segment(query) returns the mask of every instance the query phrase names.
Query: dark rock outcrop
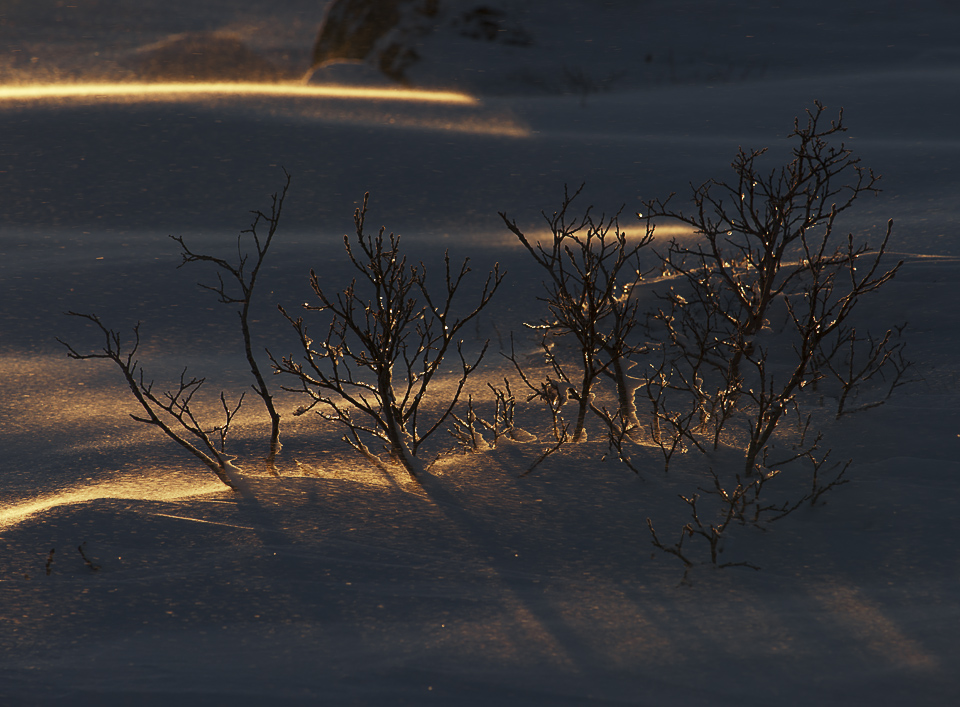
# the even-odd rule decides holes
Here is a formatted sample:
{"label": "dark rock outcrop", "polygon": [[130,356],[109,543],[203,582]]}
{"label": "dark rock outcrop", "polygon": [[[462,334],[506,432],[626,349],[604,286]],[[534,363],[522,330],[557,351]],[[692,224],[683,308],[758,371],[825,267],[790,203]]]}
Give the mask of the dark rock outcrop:
{"label": "dark rock outcrop", "polygon": [[421,0],[335,0],[328,7],[314,47],[313,66],[319,66],[331,60],[363,60],[377,64],[383,73],[394,80],[402,81],[404,68],[418,58],[411,48],[403,46],[399,37],[390,38],[399,31],[406,16],[423,4]]}
{"label": "dark rock outcrop", "polygon": [[347,60],[360,60],[378,68],[384,75],[405,84],[407,70],[421,59],[419,47],[431,35],[444,32],[463,41],[477,41],[515,46],[528,46],[533,43],[532,35],[515,23],[503,9],[472,0],[334,0],[328,7],[314,47],[313,66],[317,67],[329,62]]}

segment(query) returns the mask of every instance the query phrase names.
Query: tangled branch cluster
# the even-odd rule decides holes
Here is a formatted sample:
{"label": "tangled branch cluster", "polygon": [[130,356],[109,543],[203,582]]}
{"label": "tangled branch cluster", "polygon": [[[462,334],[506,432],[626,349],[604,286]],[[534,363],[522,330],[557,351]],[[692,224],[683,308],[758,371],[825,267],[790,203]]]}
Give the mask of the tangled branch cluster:
{"label": "tangled branch cluster", "polygon": [[[848,404],[870,382],[883,379],[886,397],[908,380],[911,363],[904,357],[901,324],[880,335],[860,334],[852,321],[863,300],[894,278],[902,263],[886,268],[884,258],[892,230],[891,220],[878,247],[836,233],[836,218],[864,194],[877,192],[878,177],[863,167],[846,146],[831,143],[843,131],[842,116],[828,123],[818,102],[803,126],[797,121],[789,137],[794,141],[791,161],[777,169],[763,169],[764,150],[738,151],[731,181],[711,180],[693,189],[690,212],[671,207],[672,198],[645,203],[645,234],[629,247],[615,219],[594,224],[588,215],[570,225],[568,195],[558,213],[549,218],[554,243],[532,246],[516,224],[505,219],[508,227],[549,274],[543,298],[551,315],[537,323],[547,376],[542,384],[526,372],[520,375],[531,391],[548,391],[556,379],[579,406],[573,439],[580,439],[586,411],[596,412],[615,454],[637,472],[635,457],[651,444],[660,451],[666,472],[678,453],[692,452],[702,457],[705,479],[694,494],[680,495],[691,515],[675,543],[664,542],[648,519],[653,545],[693,565],[684,542],[693,536],[706,539],[715,565],[730,523],[758,524],[781,518],[844,482],[849,462],[827,463],[831,450],[822,448],[823,434],[812,408],[819,407],[818,387],[832,383],[838,389],[836,417],[883,403],[882,396],[851,410]],[[658,257],[661,276],[643,282],[637,254],[652,240],[656,221],[675,220],[692,228],[694,238],[672,240]],[[772,502],[767,491],[789,469],[806,466],[811,481],[805,492]],[[616,415],[601,405],[594,384],[604,373],[616,381]],[[640,318],[639,299],[631,296],[642,285],[654,304]],[[565,358],[550,337],[576,339]],[[551,407],[555,429],[564,429],[558,406]],[[568,371],[575,366],[579,388]],[[638,414],[635,393],[644,409]]]}
{"label": "tangled branch cluster", "polygon": [[[296,335],[296,354],[268,356],[275,373],[285,376],[284,388],[307,398],[293,415],[312,412],[343,427],[348,444],[379,462],[395,461],[416,481],[424,481],[423,444],[440,430],[449,431],[464,452],[486,451],[506,439],[524,443],[537,439],[518,427],[518,414],[541,414],[549,430],[525,475],[567,444],[584,443],[592,425],[607,444],[606,458],[618,460],[636,473],[659,465],[667,474],[680,455],[694,460],[702,478],[695,492],[679,495],[690,517],[671,542],[647,519],[653,545],[693,567],[689,539],[705,541],[712,563],[722,566],[749,563],[720,561],[725,538],[733,525],[758,525],[782,518],[845,482],[849,461],[833,461],[824,441],[823,390],[834,391],[836,418],[878,405],[911,379],[912,363],[904,356],[903,324],[879,333],[865,331],[855,319],[863,301],[894,278],[902,263],[884,264],[893,221],[877,246],[838,231],[837,219],[864,194],[877,192],[878,178],[836,137],[845,131],[841,116],[828,122],[818,102],[804,124],[794,121],[792,157],[782,167],[765,168],[766,150],[738,151],[729,181],[711,180],[692,190],[690,210],[674,208],[671,198],[646,202],[639,235],[629,236],[615,215],[573,214],[580,191],[565,191],[560,210],[545,216],[550,236],[538,241],[501,212],[503,222],[544,275],[543,314],[525,324],[533,336],[529,349],[518,352],[512,334],[506,356],[516,377],[481,389],[486,403],[468,385],[484,359],[489,341],[471,350],[464,345],[463,329],[487,308],[506,277],[496,264],[469,293],[469,259],[456,266],[445,252],[440,278],[428,281],[426,265],[408,262],[396,234],[366,233],[368,194],[354,215],[354,234],[342,240],[354,278],[343,290],[331,291],[311,269],[309,279],[314,297],[298,316],[277,305]],[[203,424],[190,404],[204,380],[183,375],[175,389],[157,394],[136,359],[139,324],[130,350],[95,315],[71,313],[96,325],[106,341],[100,352],[84,354],[65,344],[73,359],[109,359],[119,367],[144,413],[133,418],[154,426],[196,456],[230,487],[239,488],[240,477],[223,448],[244,396],[232,405],[221,392],[222,423]],[[254,389],[271,417],[270,467],[280,451],[280,416],[252,347],[249,314],[257,278],[280,220],[288,182],[268,213],[255,212],[252,227],[238,236],[236,261],[195,253],[178,237],[183,263],[209,262],[218,268],[217,284],[203,286],[237,309]],[[662,252],[653,252],[656,224],[668,219],[687,225],[695,237],[670,240]],[[802,486],[781,483],[806,474]],[[772,501],[770,488],[789,489]]]}

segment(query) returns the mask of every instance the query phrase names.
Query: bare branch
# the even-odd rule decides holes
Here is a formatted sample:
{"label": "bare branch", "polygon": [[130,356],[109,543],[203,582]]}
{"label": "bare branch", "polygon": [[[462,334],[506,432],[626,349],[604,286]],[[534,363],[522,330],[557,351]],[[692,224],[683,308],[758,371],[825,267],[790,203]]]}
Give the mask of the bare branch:
{"label": "bare branch", "polygon": [[[125,354],[119,332],[107,328],[95,314],[86,314],[69,311],[67,315],[87,320],[94,324],[103,336],[104,344],[99,352],[82,354],[67,342],[58,339],[67,349],[69,357],[77,360],[106,359],[115,363],[121,371],[132,393],[146,416],[130,415],[134,420],[159,428],[164,434],[196,457],[215,473],[222,482],[235,491],[244,492],[239,479],[233,472],[235,468],[224,450],[231,423],[242,404],[242,396],[232,411],[222,392],[220,398],[226,421],[207,430],[201,425],[191,405],[194,396],[204,383],[204,379],[187,378],[185,369],[181,374],[178,388],[158,394],[153,391],[153,382],[147,382],[143,371],[135,357],[139,344],[139,323],[133,328],[134,336],[133,344]],[[214,433],[220,440],[219,449],[211,437]]]}
{"label": "bare branch", "polygon": [[[202,288],[215,293],[222,304],[239,305],[238,314],[246,357],[254,382],[251,387],[261,399],[271,420],[271,433],[268,453],[266,457],[267,464],[275,472],[274,461],[281,448],[280,437],[280,414],[277,410],[259,363],[254,355],[250,325],[250,310],[258,277],[274,237],[279,227],[284,204],[291,182],[291,175],[284,169],[285,182],[281,191],[272,195],[269,213],[257,210],[251,212],[253,219],[249,227],[238,234],[236,243],[237,257],[234,263],[222,258],[194,252],[188,246],[182,236],[169,236],[180,245],[182,260],[180,267],[188,263],[204,262],[213,264],[218,268],[216,285],[199,284]],[[228,273],[237,293],[228,292],[228,287],[224,280],[223,273]],[[259,230],[262,224],[266,226],[266,234],[262,236]]]}

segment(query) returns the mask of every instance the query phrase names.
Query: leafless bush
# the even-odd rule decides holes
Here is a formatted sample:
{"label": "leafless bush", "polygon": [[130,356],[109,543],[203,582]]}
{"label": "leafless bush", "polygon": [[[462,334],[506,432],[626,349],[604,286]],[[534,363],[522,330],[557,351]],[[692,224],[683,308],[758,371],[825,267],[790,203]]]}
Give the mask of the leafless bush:
{"label": "leafless bush", "polygon": [[[647,202],[646,219],[672,218],[695,228],[698,240],[690,244],[672,240],[663,258],[669,289],[660,293],[660,306],[650,316],[650,331],[671,354],[644,386],[656,421],[679,420],[676,429],[683,442],[709,455],[724,449],[740,449],[741,467],[729,481],[711,471],[713,482],[707,492],[718,501],[719,523],[707,524],[694,496],[684,498],[694,518],[677,544],[666,547],[653,532],[654,545],[680,557],[682,539],[698,534],[708,540],[716,563],[716,544],[731,520],[756,522],[780,517],[842,483],[847,464],[833,465],[833,476],[825,479],[827,451],[820,450],[821,433],[809,430],[811,417],[801,411],[826,370],[842,383],[837,412],[842,415],[847,397],[869,378],[890,375],[891,390],[902,382],[909,364],[889,333],[879,340],[857,336],[851,320],[861,301],[893,278],[901,263],[887,269],[882,263],[892,230],[891,220],[878,247],[835,234],[836,218],[866,192],[877,192],[877,179],[842,143],[834,147],[829,139],[845,130],[841,117],[825,125],[823,105],[817,103],[802,127],[797,120],[790,137],[796,141],[790,162],[769,172],[760,164],[766,150],[740,151],[732,166],[736,177],[729,182],[711,180],[694,189],[692,212],[676,210],[666,201]],[[805,462],[813,467],[813,489],[801,499],[766,505],[760,499],[761,490],[789,464]],[[769,323],[775,314],[786,320],[785,334],[776,336]],[[790,412],[796,413],[797,425],[782,425]]]}
{"label": "leafless bush", "polygon": [[570,440],[569,425],[564,419],[563,408],[568,400],[568,392],[571,388],[571,384],[553,354],[544,334],[539,343],[546,362],[552,374],[543,379],[532,377],[526,367],[522,365],[517,355],[512,334],[510,354],[501,351],[502,355],[510,361],[527,391],[525,401],[529,403],[534,402],[541,408],[547,411],[550,418],[550,427],[553,440],[545,445],[535,460],[520,476],[525,476],[531,473],[550,456],[555,453]]}
{"label": "leafless bush", "polygon": [[[680,559],[687,570],[696,565],[694,551],[684,547],[686,539],[698,537],[706,541],[710,554],[710,562],[720,568],[739,566],[755,569],[760,567],[745,561],[722,561],[721,557],[728,532],[733,525],[751,525],[759,527],[787,516],[807,503],[815,505],[824,493],[849,482],[844,476],[852,461],[828,464],[830,451],[818,459],[810,448],[789,461],[803,460],[811,466],[811,482],[808,490],[780,503],[769,503],[763,493],[766,485],[781,475],[778,463],[763,467],[748,479],[738,472],[725,481],[713,467],[709,467],[710,485],[696,487],[699,492],[687,496],[680,493],[679,498],[687,505],[691,520],[682,526],[677,540],[669,544],[660,538],[651,519],[647,517],[647,524],[655,547]],[[706,500],[709,506],[704,512],[702,500]]]}
{"label": "leafless bush", "polygon": [[484,439],[483,428],[489,425],[479,415],[474,408],[472,396],[468,396],[467,409],[462,417],[451,413],[452,426],[448,431],[458,443],[464,452],[479,452],[484,451],[492,446]]}
{"label": "leafless bush", "polygon": [[[376,237],[366,235],[364,231],[368,195],[364,196],[363,206],[354,212],[355,238],[343,237],[348,260],[359,275],[344,291],[332,295],[322,287],[317,273],[311,270],[310,283],[320,305],[303,304],[304,311],[327,314],[326,332],[320,341],[312,338],[302,317],[293,318],[282,306],[280,310],[296,330],[301,346],[299,358],[287,356],[273,363],[277,371],[295,377],[297,386],[284,388],[306,394],[311,402],[294,414],[301,414],[319,405],[318,414],[347,428],[346,441],[356,449],[376,459],[363,439],[372,438],[384,442],[388,452],[415,480],[421,473],[416,457],[424,441],[447,422],[460,399],[468,378],[482,359],[487,345],[469,362],[458,337],[463,326],[480,314],[504,279],[497,265],[488,276],[473,308],[460,318],[453,313],[454,301],[469,270],[467,260],[456,270],[446,253],[444,285],[439,298],[429,292],[425,265],[409,265],[400,251],[400,238],[382,228]],[[435,381],[446,359],[454,350],[458,356],[458,380],[455,390],[426,424],[423,420],[427,395],[436,391]]]}
{"label": "leafless bush", "polygon": [[[239,306],[238,315],[243,339],[246,358],[255,382],[252,386],[255,393],[261,398],[271,420],[271,431],[268,454],[266,460],[272,469],[276,457],[280,450],[280,416],[253,350],[251,338],[249,313],[258,276],[279,225],[285,198],[292,178],[284,169],[286,181],[281,192],[273,194],[270,214],[258,210],[252,212],[254,218],[249,229],[242,231],[237,238],[237,259],[235,264],[225,259],[208,255],[195,253],[187,246],[182,236],[170,237],[181,246],[182,265],[195,262],[208,262],[214,264],[236,282],[237,294],[229,293],[222,274],[217,272],[218,285],[199,285],[215,293],[223,304]],[[251,252],[245,244],[244,235],[251,244],[256,259],[251,262]],[[258,231],[262,223],[266,228],[266,234],[261,237]]]}
{"label": "leafless bush", "polygon": [[[240,409],[244,398],[242,393],[236,405],[228,404],[224,391],[219,396],[224,421],[219,424],[201,423],[193,401],[206,379],[187,376],[185,368],[175,389],[155,392],[154,381],[148,381],[136,356],[140,342],[140,323],[133,328],[133,344],[125,349],[119,332],[108,328],[95,314],[83,314],[71,311],[69,315],[87,320],[96,326],[104,337],[104,345],[98,353],[81,353],[68,343],[58,339],[68,349],[68,356],[77,360],[104,359],[113,361],[120,369],[134,397],[147,416],[132,415],[133,419],[157,427],[166,435],[195,456],[217,474],[218,478],[235,491],[246,492],[238,470],[230,461],[235,458],[224,451],[232,422]],[[239,305],[238,314],[247,361],[255,381],[253,388],[262,400],[270,416],[272,425],[268,462],[271,466],[280,448],[279,433],[280,417],[252,349],[249,313],[258,276],[280,222],[283,204],[290,184],[290,175],[284,171],[286,181],[282,190],[272,195],[272,205],[269,215],[257,210],[249,229],[240,232],[237,239],[237,260],[235,264],[223,258],[192,252],[182,237],[170,236],[181,248],[182,263],[207,262],[214,264],[236,282],[239,292],[230,293],[222,275],[218,272],[218,285],[200,285],[217,294],[222,304]],[[255,258],[244,242],[247,235],[252,242]],[[262,238],[258,230],[262,224],[266,224],[267,232]]]}
{"label": "leafless bush", "polygon": [[[492,418],[488,420],[480,416],[474,406],[472,396],[468,396],[467,409],[463,417],[451,412],[452,426],[449,431],[464,452],[476,452],[488,449],[496,449],[500,440],[504,438],[512,438],[516,436],[515,422],[516,400],[510,386],[509,380],[504,378],[504,388],[500,388],[488,383],[487,387],[494,394],[494,408]],[[485,436],[485,432],[492,435],[492,439],[488,442]]]}
{"label": "leafless bush", "polygon": [[215,473],[225,485],[238,492],[243,492],[244,488],[237,469],[231,462],[232,456],[224,452],[231,424],[242,404],[243,394],[235,405],[228,404],[224,392],[219,393],[224,420],[218,425],[206,425],[201,422],[192,404],[194,397],[206,380],[202,378],[187,378],[185,369],[181,374],[178,386],[174,389],[161,392],[155,391],[153,381],[147,381],[145,374],[136,357],[140,342],[139,323],[133,328],[133,344],[125,350],[120,333],[107,328],[96,315],[71,312],[67,315],[89,320],[98,328],[104,337],[104,344],[100,352],[81,354],[68,343],[58,339],[67,349],[69,357],[78,360],[107,359],[115,363],[120,369],[134,397],[145,412],[145,416],[130,414],[134,420],[157,427],[167,436],[196,457]]}
{"label": "leafless bush", "polygon": [[703,521],[697,505],[701,497],[699,493],[680,497],[689,507],[692,520],[682,527],[677,541],[668,545],[661,541],[651,520],[647,517],[647,522],[654,546],[661,550],[678,558],[688,570],[696,564],[691,558],[689,550],[684,548],[684,543],[688,538],[701,537],[707,542],[710,550],[711,562],[718,567],[742,566],[759,569],[756,565],[746,562],[720,562],[720,555],[723,551],[722,543],[727,527],[737,520],[737,511],[749,494],[756,494],[760,479],[756,479],[746,485],[738,484],[730,493],[722,489],[718,490],[727,502],[724,507],[717,522],[713,523]]}
{"label": "leafless bush", "polygon": [[[823,345],[845,324],[863,297],[893,278],[900,264],[888,270],[879,267],[890,236],[892,221],[878,249],[855,242],[852,234],[838,243],[834,235],[835,219],[865,192],[876,192],[877,176],[862,168],[846,146],[832,147],[827,138],[844,130],[840,119],[824,127],[819,103],[804,128],[796,124],[791,136],[798,141],[788,165],[766,173],[758,163],[765,151],[740,151],[732,166],[737,177],[730,184],[711,180],[694,190],[692,214],[670,208],[667,202],[648,202],[648,218],[673,218],[694,227],[701,241],[691,246],[672,241],[663,260],[681,284],[662,295],[663,306],[652,317],[676,352],[670,385],[686,393],[690,403],[700,410],[704,422],[690,433],[716,449],[730,420],[746,409],[750,428],[744,473],[751,474],[758,456],[796,395],[820,376],[814,361],[830,358]],[[768,363],[769,317],[777,306],[784,308],[794,329],[792,362],[778,362],[776,374]]]}
{"label": "leafless bush", "polygon": [[687,449],[688,431],[700,415],[701,406],[678,407],[673,404],[670,378],[673,371],[673,365],[667,352],[669,348],[665,345],[651,347],[651,353],[657,353],[658,359],[654,362],[648,364],[640,391],[640,395],[646,398],[649,405],[649,421],[650,438],[661,450],[664,463],[664,473],[668,473],[673,456]]}
{"label": "leafless bush", "polygon": [[[594,389],[602,374],[612,378],[617,389],[618,416],[624,420],[628,430],[639,427],[634,401],[634,386],[628,381],[629,358],[642,348],[630,339],[638,324],[636,299],[631,299],[631,292],[642,279],[639,253],[652,239],[652,231],[632,242],[619,227],[618,216],[593,218],[589,207],[582,217],[570,215],[570,208],[583,186],[571,195],[566,189],[560,210],[545,218],[551,233],[549,242],[532,244],[520,228],[502,212],[500,217],[547,275],[544,298],[549,315],[538,322],[527,325],[544,333],[542,348],[559,384],[566,389],[557,391],[558,396],[569,396],[578,406],[572,438],[575,442],[584,439],[586,417],[594,401]],[[554,338],[567,336],[577,340],[577,354],[573,363],[565,363],[553,352]]]}
{"label": "leafless bush", "polygon": [[516,406],[516,400],[508,379],[504,378],[504,388],[500,388],[488,383],[488,387],[494,395],[495,401],[495,408],[492,422],[483,422],[484,426],[493,434],[492,446],[495,448],[500,439],[505,437],[513,440],[518,437],[518,431],[515,426]]}

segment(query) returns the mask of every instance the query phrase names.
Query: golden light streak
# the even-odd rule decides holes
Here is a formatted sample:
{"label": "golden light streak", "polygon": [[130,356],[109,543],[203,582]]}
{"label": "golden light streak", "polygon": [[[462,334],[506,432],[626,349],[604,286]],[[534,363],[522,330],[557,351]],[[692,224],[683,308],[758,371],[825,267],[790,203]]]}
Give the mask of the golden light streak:
{"label": "golden light streak", "polygon": [[68,490],[34,499],[26,502],[0,507],[0,530],[17,525],[32,516],[60,506],[73,505],[100,499],[119,499],[165,501],[174,501],[188,497],[227,492],[226,488],[219,480],[192,481],[167,479],[152,480],[134,479],[103,482],[86,487]]}
{"label": "golden light streak", "polygon": [[316,86],[297,84],[238,82],[182,83],[94,83],[23,85],[0,86],[0,101],[97,100],[170,100],[220,96],[263,96],[268,97],[350,99],[470,105],[478,105],[477,98],[459,92],[348,86]]}
{"label": "golden light streak", "polygon": [[201,519],[184,516],[160,513],[149,513],[148,515],[153,516],[200,523],[245,530],[256,530],[256,528],[249,526],[244,526]]}
{"label": "golden light streak", "polygon": [[[655,226],[654,236],[660,238],[682,238],[696,235],[697,231],[694,227],[683,224],[659,224]],[[628,238],[632,236],[637,237],[641,237],[646,234],[644,229],[639,227],[635,230],[627,229],[623,229],[627,234]]]}
{"label": "golden light streak", "polygon": [[[695,236],[697,232],[695,228],[682,224],[665,224],[656,226],[654,233],[655,239],[666,239],[673,238],[682,239]],[[546,245],[552,243],[554,236],[552,232],[543,228],[539,228],[524,232],[529,242],[535,245],[539,243]],[[492,237],[484,237],[486,242],[499,246],[511,246],[522,247],[520,241],[511,233],[499,232]],[[625,226],[621,224],[620,231],[625,234],[627,240],[637,240],[647,235],[645,225]]]}

